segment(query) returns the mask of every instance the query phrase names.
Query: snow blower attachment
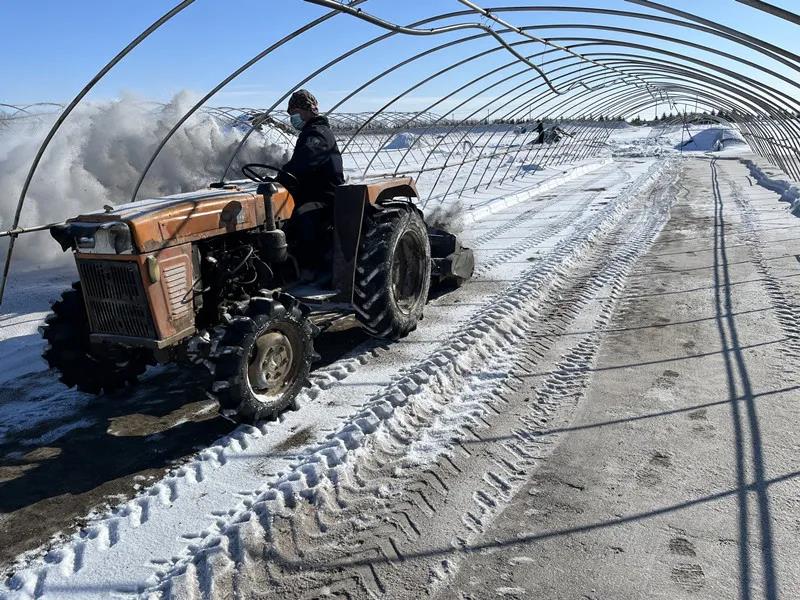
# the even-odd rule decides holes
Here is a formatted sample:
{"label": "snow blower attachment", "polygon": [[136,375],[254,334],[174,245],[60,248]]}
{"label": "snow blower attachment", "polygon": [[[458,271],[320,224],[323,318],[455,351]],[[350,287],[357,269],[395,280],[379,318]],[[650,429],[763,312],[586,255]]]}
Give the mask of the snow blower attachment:
{"label": "snow blower attachment", "polygon": [[459,285],[473,275],[473,255],[450,232],[426,227],[423,215],[411,199],[418,195],[412,178],[393,178],[340,187],[323,236],[315,250],[326,266],[306,282],[307,265],[302,265],[294,220],[295,203],[288,191],[262,172],[267,165],[249,165],[243,171],[253,182],[220,185],[189,194],[142,201],[81,215],[50,229],[64,250],[72,249],[81,280],[61,296],[42,330],[49,344],[44,356],[66,385],[91,393],[102,393],[133,383],[150,363],[188,362],[204,365],[211,371],[210,393],[218,399],[223,412],[248,423],[273,416],[287,408],[304,383],[316,357],[312,340],[323,329],[343,317],[354,316],[368,333],[382,339],[397,340],[416,328],[432,285]]}

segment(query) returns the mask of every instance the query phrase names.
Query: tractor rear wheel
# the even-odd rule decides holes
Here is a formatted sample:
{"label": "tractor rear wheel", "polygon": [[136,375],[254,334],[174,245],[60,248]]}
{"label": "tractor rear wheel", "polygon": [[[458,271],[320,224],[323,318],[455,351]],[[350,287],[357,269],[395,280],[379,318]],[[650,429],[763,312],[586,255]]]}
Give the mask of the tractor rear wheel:
{"label": "tractor rear wheel", "polygon": [[42,336],[49,344],[42,355],[50,367],[59,372],[61,382],[70,387],[74,387],[83,392],[95,394],[112,391],[136,383],[138,378],[152,362],[152,355],[148,350],[127,348],[119,345],[105,345],[100,349],[90,343],[90,327],[80,283],[76,282],[52,306],[52,313],[48,315],[41,329]]}
{"label": "tractor rear wheel", "polygon": [[213,366],[212,394],[218,399],[222,410],[241,422],[251,423],[275,417],[287,408],[307,380],[311,364],[317,357],[312,346],[316,329],[307,318],[301,303],[287,294],[276,297],[257,297],[250,300],[244,309],[231,316],[229,324],[214,328],[210,349],[210,360]]}
{"label": "tractor rear wheel", "polygon": [[365,218],[365,233],[362,239],[355,276],[353,302],[357,317],[366,331],[375,337],[392,340],[402,338],[415,329],[422,315],[426,303],[431,280],[431,250],[426,226],[419,212],[412,205],[405,206],[401,205],[379,209]]}

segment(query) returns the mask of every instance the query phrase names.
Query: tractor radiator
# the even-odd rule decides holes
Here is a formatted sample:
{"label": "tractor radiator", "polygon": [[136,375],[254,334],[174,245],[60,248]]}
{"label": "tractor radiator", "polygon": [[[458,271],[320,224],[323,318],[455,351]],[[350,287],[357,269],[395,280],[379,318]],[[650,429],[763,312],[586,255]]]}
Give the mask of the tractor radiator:
{"label": "tractor radiator", "polygon": [[144,290],[138,264],[131,261],[85,260],[78,259],[77,264],[92,333],[149,338],[155,338],[155,332],[150,310]]}

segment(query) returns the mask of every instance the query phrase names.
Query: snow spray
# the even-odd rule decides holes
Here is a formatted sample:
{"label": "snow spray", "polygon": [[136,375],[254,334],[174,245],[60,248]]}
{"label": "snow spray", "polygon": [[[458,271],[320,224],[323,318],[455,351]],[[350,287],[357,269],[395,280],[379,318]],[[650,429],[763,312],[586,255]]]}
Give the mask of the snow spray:
{"label": "snow spray", "polygon": [[[156,146],[173,125],[196,102],[191,93],[181,91],[165,104],[146,102],[129,94],[113,101],[86,103],[68,117],[48,147],[33,179],[22,213],[21,227],[60,221],[85,212],[128,202],[137,179]],[[195,113],[165,146],[146,177],[137,199],[161,196],[203,188],[220,177],[225,165],[246,131],[208,113]],[[0,131],[0,231],[10,227],[20,191],[28,170],[41,142],[58,115],[54,114],[28,117],[6,121]],[[239,168],[248,161],[283,165],[292,152],[285,140],[267,130],[250,135],[228,177],[239,178]],[[46,232],[20,236],[16,244],[14,268],[29,268],[66,262],[59,246]],[[4,259],[8,241],[0,242],[0,260]]]}
{"label": "snow spray", "polygon": [[450,203],[442,204],[426,212],[425,218],[427,223],[433,227],[445,230],[456,235],[462,231],[463,227],[463,223],[461,217],[464,213],[464,208],[460,201]]}

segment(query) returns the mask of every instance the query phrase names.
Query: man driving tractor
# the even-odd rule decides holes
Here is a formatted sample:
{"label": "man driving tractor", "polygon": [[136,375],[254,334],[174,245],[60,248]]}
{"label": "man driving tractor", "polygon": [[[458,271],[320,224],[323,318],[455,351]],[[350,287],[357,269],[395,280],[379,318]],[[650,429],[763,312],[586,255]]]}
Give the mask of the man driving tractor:
{"label": "man driving tractor", "polygon": [[296,254],[304,279],[312,279],[316,270],[323,266],[324,256],[318,249],[330,247],[324,243],[331,236],[329,231],[333,218],[333,205],[336,187],[344,183],[342,157],[326,117],[319,115],[318,101],[309,91],[302,89],[292,93],[287,107],[292,126],[300,132],[292,156],[276,179],[291,192],[296,204],[294,215],[297,245]]}

